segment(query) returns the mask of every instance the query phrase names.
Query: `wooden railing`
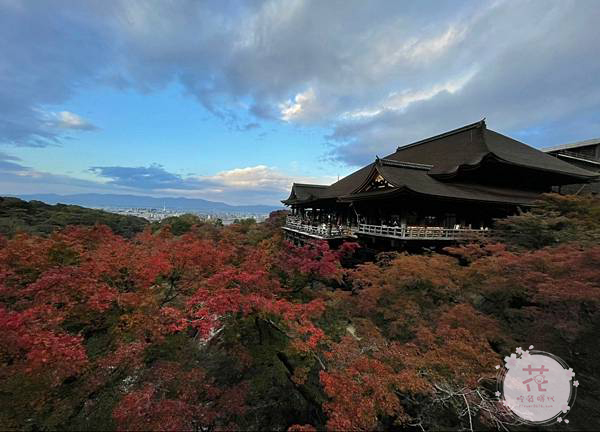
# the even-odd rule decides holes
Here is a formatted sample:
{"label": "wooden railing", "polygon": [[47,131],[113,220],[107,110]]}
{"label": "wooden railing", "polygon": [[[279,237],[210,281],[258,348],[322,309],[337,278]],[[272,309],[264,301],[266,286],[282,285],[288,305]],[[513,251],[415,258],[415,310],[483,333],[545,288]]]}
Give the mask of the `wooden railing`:
{"label": "wooden railing", "polygon": [[359,234],[363,234],[390,238],[410,240],[444,240],[475,239],[488,236],[490,230],[476,229],[454,229],[439,227],[431,227],[413,226],[403,227],[375,225],[360,224],[355,232]]}
{"label": "wooden railing", "polygon": [[392,226],[361,224],[356,227],[350,228],[343,226],[331,226],[323,224],[316,225],[310,224],[298,217],[288,216],[284,228],[324,239],[341,238],[354,236],[356,234],[368,235],[403,240],[474,240],[483,238],[488,236],[491,231],[484,229],[472,229],[460,228],[456,229],[439,227],[411,226]]}
{"label": "wooden railing", "polygon": [[345,237],[351,235],[350,231],[344,227],[332,226],[323,224],[313,225],[302,221],[300,218],[292,216],[288,216],[284,228],[285,228],[325,239],[338,238]]}

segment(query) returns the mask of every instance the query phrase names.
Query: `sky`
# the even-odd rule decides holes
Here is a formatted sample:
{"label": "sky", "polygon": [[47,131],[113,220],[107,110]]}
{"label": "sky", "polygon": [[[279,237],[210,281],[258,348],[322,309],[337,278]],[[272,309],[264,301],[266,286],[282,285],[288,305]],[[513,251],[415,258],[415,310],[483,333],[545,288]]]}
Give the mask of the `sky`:
{"label": "sky", "polygon": [[58,193],[65,194],[92,192],[200,198],[236,204],[276,204],[287,197],[292,182],[328,184],[402,145],[486,118],[488,127],[538,148],[600,137],[600,0],[476,1],[367,1],[337,0],[233,1],[137,1],[133,0],[39,1],[0,0],[0,194]]}

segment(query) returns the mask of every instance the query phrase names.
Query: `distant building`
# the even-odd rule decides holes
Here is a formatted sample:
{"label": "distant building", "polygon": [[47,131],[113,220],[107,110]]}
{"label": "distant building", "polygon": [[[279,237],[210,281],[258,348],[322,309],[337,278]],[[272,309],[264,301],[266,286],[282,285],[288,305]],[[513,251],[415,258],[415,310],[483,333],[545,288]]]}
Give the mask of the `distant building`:
{"label": "distant building", "polygon": [[381,241],[421,241],[425,242],[450,241],[485,235],[494,218],[505,217],[530,206],[542,193],[551,191],[553,187],[589,183],[599,176],[596,172],[569,163],[508,137],[488,129],[483,120],[442,134],[400,147],[394,153],[382,158],[376,157],[375,161],[331,185],[294,184],[288,198],[282,202],[291,208],[292,213],[283,229],[289,239],[300,242],[313,238],[332,240],[340,240],[351,236],[372,242]]}
{"label": "distant building", "polygon": [[[579,167],[594,172],[600,173],[600,138],[596,138],[542,149],[546,153]],[[560,188],[560,193],[569,193],[582,194],[587,193],[600,194],[600,182],[596,182],[571,185],[564,186]]]}

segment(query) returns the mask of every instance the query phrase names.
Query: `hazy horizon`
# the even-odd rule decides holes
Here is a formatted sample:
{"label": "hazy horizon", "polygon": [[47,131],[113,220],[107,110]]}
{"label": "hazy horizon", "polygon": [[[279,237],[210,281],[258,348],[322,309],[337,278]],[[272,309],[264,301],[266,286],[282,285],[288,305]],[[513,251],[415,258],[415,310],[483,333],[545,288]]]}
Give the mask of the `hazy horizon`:
{"label": "hazy horizon", "polygon": [[[145,202],[155,201],[153,207],[162,206],[164,202],[171,202],[180,201],[188,205],[182,208],[195,209],[194,203],[199,204],[205,203],[211,206],[216,210],[231,208],[233,210],[239,209],[245,211],[249,209],[273,210],[283,208],[283,204],[276,205],[262,204],[260,203],[241,205],[230,204],[226,202],[213,200],[207,200],[200,198],[192,198],[180,196],[156,196],[126,193],[92,193],[64,194],[46,193],[30,194],[6,194],[2,196],[19,198],[27,201],[34,200],[38,200],[49,204],[53,204],[57,203],[104,207],[110,206],[123,207],[136,207],[138,202]],[[120,198],[135,199],[129,203],[118,201]],[[141,206],[144,207],[150,207],[149,203]],[[113,204],[110,203],[112,199]]]}

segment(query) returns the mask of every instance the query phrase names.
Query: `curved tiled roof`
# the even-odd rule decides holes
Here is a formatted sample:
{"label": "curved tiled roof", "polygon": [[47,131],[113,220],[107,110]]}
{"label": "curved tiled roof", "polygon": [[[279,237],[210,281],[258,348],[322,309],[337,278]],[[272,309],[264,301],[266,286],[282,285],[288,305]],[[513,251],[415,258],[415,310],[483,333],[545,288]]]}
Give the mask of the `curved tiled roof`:
{"label": "curved tiled roof", "polygon": [[[386,196],[403,191],[454,199],[521,204],[531,203],[539,196],[539,192],[521,189],[516,189],[461,182],[460,169],[474,169],[491,160],[503,165],[510,165],[552,174],[558,184],[569,184],[585,182],[598,178],[598,174],[574,166],[520,142],[488,129],[483,120],[476,123],[398,148],[396,152],[382,159],[377,160],[327,187],[319,185],[306,185],[294,184],[291,195],[283,204],[309,203],[324,200],[335,200],[348,201]],[[367,192],[360,192],[362,187],[369,181],[375,169],[394,187],[390,189]]]}
{"label": "curved tiled roof", "polygon": [[292,204],[307,202],[317,199],[330,187],[326,185],[307,184],[297,183],[293,183],[292,188],[290,195],[286,200],[282,200],[282,203],[289,205]]}
{"label": "curved tiled roof", "polygon": [[430,175],[448,178],[457,174],[461,168],[476,167],[487,157],[493,157],[502,162],[532,169],[550,172],[573,177],[579,181],[594,178],[595,174],[574,166],[518,141],[488,129],[484,120],[476,123],[398,148],[395,153],[387,157],[389,159],[430,164],[434,166]]}
{"label": "curved tiled roof", "polygon": [[399,164],[393,164],[383,159],[373,165],[369,178],[375,171],[394,187],[388,189],[365,192],[355,192],[339,197],[343,201],[354,201],[382,197],[393,196],[399,193],[411,192],[419,194],[451,199],[482,201],[498,203],[508,203],[529,205],[539,197],[540,193],[509,188],[494,187],[471,184],[440,181],[429,175],[429,170],[425,168]]}

